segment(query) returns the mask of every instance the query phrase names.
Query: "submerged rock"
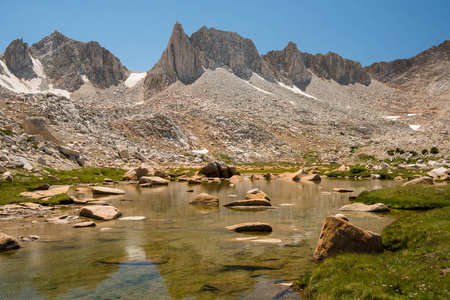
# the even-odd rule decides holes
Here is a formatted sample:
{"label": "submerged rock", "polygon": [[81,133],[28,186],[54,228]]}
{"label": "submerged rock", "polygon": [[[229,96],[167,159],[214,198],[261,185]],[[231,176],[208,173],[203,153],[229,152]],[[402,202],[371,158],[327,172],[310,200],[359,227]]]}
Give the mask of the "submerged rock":
{"label": "submerged rock", "polygon": [[346,188],[333,188],[333,190],[332,188],[333,192],[338,192],[342,193],[349,192],[353,192],[353,190]]}
{"label": "submerged rock", "polygon": [[74,224],[73,227],[76,228],[93,227],[97,226],[96,225],[96,223],[92,221],[87,221],[89,222],[83,222]]}
{"label": "submerged rock", "polygon": [[352,224],[341,218],[334,216],[329,216],[324,219],[324,221],[321,234],[314,253],[314,258],[318,260],[324,259],[324,258],[344,252],[367,253],[375,253],[383,251],[383,247],[382,240],[380,235],[360,228]]}

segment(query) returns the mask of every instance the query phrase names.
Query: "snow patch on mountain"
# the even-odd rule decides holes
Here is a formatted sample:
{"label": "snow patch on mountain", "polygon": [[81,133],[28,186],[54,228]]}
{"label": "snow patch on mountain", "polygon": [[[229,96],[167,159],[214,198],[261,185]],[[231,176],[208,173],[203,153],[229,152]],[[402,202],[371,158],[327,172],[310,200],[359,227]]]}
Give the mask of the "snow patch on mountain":
{"label": "snow patch on mountain", "polygon": [[312,99],[317,100],[317,98],[304,92],[294,85],[293,87],[288,86],[282,83],[277,81],[278,84],[283,87],[295,93]]}
{"label": "snow patch on mountain", "polygon": [[142,73],[131,73],[130,75],[125,82],[125,85],[130,88],[134,86],[139,82],[145,78],[147,74],[148,73],[144,72]]}

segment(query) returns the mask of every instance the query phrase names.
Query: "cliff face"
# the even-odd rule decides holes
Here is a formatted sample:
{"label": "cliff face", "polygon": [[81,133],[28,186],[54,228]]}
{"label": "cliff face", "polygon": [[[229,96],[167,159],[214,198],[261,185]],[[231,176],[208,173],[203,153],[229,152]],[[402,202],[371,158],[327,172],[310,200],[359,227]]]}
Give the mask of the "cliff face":
{"label": "cliff face", "polygon": [[37,75],[33,69],[33,63],[29,54],[28,44],[23,42],[23,39],[16,39],[6,48],[4,56],[6,65],[11,71],[15,75],[20,78],[31,79],[37,77]]}
{"label": "cliff face", "polygon": [[379,62],[364,68],[375,79],[394,87],[405,90],[419,90],[424,89],[437,88],[443,92],[448,91],[448,87],[450,82],[450,40],[447,40],[436,47],[432,47],[409,59],[400,59],[389,62]]}
{"label": "cliff face", "polygon": [[334,53],[312,55],[300,52],[295,44],[291,42],[281,51],[272,51],[263,56],[259,54],[253,42],[249,39],[241,37],[240,34],[203,27],[189,37],[185,34],[181,24],[176,23],[167,47],[163,53],[158,63],[148,72],[144,85],[145,93],[148,97],[164,89],[171,84],[178,80],[185,84],[191,84],[202,75],[205,69],[214,69],[220,67],[226,67],[237,76],[245,80],[249,79],[254,72],[270,82],[279,81],[289,85],[294,85],[303,88],[309,84],[313,73],[322,78],[335,80],[341,84],[361,83],[367,86],[370,82],[370,77],[358,62],[345,59]]}
{"label": "cliff face", "polygon": [[92,82],[94,86],[102,89],[117,84],[127,78],[127,69],[119,62],[121,61],[96,42],[91,42],[85,43],[73,40],[56,31],[30,47],[30,53],[37,58],[42,63],[45,73],[49,78],[54,87],[67,90],[72,92],[78,89],[82,84],[88,80]]}

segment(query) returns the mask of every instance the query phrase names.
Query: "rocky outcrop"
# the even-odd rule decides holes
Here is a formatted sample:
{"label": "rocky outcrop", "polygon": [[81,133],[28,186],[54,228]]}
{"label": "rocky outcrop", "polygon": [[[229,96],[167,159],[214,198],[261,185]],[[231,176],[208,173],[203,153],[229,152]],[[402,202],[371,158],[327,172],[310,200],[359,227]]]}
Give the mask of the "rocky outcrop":
{"label": "rocky outcrop", "polygon": [[9,235],[2,233],[0,233],[0,252],[12,250],[20,248],[20,245],[17,239]]}
{"label": "rocky outcrop", "polygon": [[128,75],[128,71],[114,55],[94,41],[86,43],[73,40],[56,31],[29,48],[31,54],[40,61],[43,67],[45,75],[49,78],[54,87],[72,92],[80,88],[86,81],[90,81],[95,87],[103,89],[109,87],[127,79]]}
{"label": "rocky outcrop", "polygon": [[364,253],[375,253],[383,251],[383,247],[382,240],[380,235],[360,228],[348,222],[342,218],[334,216],[328,216],[324,221],[321,234],[316,248],[314,254],[315,259],[320,260],[330,256],[345,252]]}
{"label": "rocky outcrop", "polygon": [[235,175],[239,175],[239,174],[236,170],[236,168],[232,166],[228,166],[228,165],[222,162],[216,161],[214,161],[209,163],[200,170],[200,174],[201,173],[208,177],[229,178],[230,178]]}
{"label": "rocky outcrop", "polygon": [[438,88],[444,93],[448,92],[450,69],[450,40],[447,40],[441,44],[430,48],[413,57],[406,59],[399,59],[388,62],[378,62],[364,68],[374,79],[388,84],[394,87],[406,90],[411,90],[419,91],[425,87],[425,89],[433,88],[434,89]]}
{"label": "rocky outcrop", "polygon": [[117,218],[119,218],[122,214],[118,209],[112,206],[107,206],[95,205],[93,206],[89,206],[81,208],[80,213],[79,211],[80,216],[91,218],[95,219],[108,221]]}
{"label": "rocky outcrop", "polygon": [[31,58],[29,52],[28,44],[23,42],[23,38],[17,39],[11,42],[5,51],[5,62],[7,66],[11,71],[15,75],[26,80],[38,77],[37,76],[33,69],[33,63]]}

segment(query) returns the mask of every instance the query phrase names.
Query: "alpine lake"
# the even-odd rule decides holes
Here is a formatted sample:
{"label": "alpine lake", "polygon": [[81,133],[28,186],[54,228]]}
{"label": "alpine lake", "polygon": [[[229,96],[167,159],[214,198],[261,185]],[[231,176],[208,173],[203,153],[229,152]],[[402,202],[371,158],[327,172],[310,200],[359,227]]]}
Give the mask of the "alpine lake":
{"label": "alpine lake", "polygon": [[[179,182],[172,182],[167,186],[144,188],[128,184],[115,185],[126,192],[124,196],[109,197],[109,203],[119,209],[125,216],[146,216],[145,220],[133,221],[114,220],[110,221],[96,221],[97,227],[81,228],[72,228],[72,224],[54,224],[41,221],[21,226],[14,232],[14,236],[38,235],[41,239],[31,242],[21,242],[21,249],[0,254],[0,299],[301,299],[301,295],[288,286],[303,273],[311,270],[316,263],[312,256],[321,231],[323,219],[327,216],[339,213],[339,207],[349,203],[349,193],[331,192],[336,187],[353,189],[353,194],[400,184],[390,180],[353,180],[323,179],[320,183],[296,182],[291,180],[253,181],[246,179],[233,187],[227,182],[195,185]],[[221,206],[232,201],[244,199],[248,190],[258,187],[269,196],[275,209],[261,210],[234,210]],[[389,213],[346,213],[350,222],[365,229],[379,233],[395,220]],[[245,222],[267,222],[274,228],[270,234],[240,233],[229,231],[224,227]],[[189,205],[189,201],[196,195],[203,192],[219,197],[220,206],[216,208]],[[75,196],[83,199],[83,195],[73,192]]]}

